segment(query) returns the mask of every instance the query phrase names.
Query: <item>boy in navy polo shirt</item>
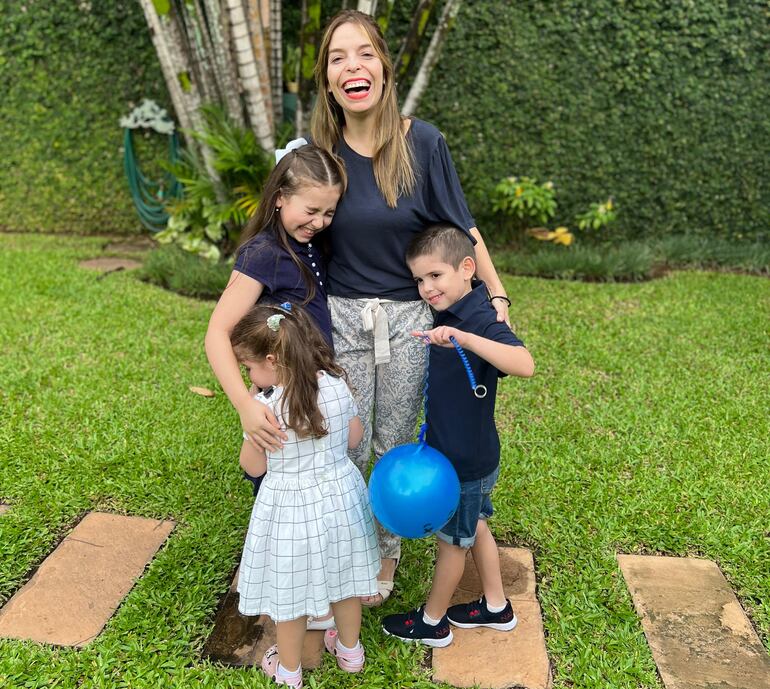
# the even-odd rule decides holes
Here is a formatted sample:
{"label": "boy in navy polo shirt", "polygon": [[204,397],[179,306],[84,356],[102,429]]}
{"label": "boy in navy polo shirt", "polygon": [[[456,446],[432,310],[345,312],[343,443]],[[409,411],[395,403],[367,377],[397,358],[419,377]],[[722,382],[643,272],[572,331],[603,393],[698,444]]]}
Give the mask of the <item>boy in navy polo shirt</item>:
{"label": "boy in navy polo shirt", "polygon": [[[436,312],[433,329],[411,333],[430,342],[427,418],[428,424],[426,442],[447,456],[457,471],[461,484],[460,504],[453,518],[438,532],[438,556],[430,594],[425,605],[408,613],[386,616],[383,620],[384,632],[407,641],[417,641],[433,647],[444,647],[453,641],[450,623],[458,627],[487,627],[501,631],[511,631],[518,622],[503,589],[497,546],[485,520],[493,514],[490,495],[499,471],[500,444],[494,421],[494,408],[498,376],[511,375],[530,378],[535,370],[532,357],[506,323],[499,322],[483,283],[473,280],[475,265],[473,245],[468,235],[452,225],[433,225],[416,237],[407,250],[406,259],[422,297]],[[479,601],[448,607],[462,576],[469,547],[482,582],[483,596]],[[454,337],[465,351],[478,384],[486,387],[487,395],[480,398],[471,390],[463,363],[449,337]]]}

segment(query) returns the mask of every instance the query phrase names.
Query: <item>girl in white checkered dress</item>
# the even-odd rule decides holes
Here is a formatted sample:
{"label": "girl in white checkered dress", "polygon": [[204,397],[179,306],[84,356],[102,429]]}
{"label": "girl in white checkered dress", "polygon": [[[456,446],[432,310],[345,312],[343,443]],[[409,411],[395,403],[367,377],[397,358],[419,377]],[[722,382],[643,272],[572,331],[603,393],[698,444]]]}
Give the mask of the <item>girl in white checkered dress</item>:
{"label": "girl in white checkered dress", "polygon": [[338,629],[326,631],[325,642],[342,668],[355,673],[363,667],[364,652],[359,640],[361,617],[360,597],[376,594],[376,576],[380,566],[374,519],[361,473],[349,459],[346,451],[361,441],[363,430],[353,398],[326,342],[301,308],[287,304],[277,307],[256,305],[232,330],[231,343],[240,363],[248,370],[252,383],[264,391],[257,398],[269,406],[290,436],[281,450],[264,453],[245,441],[241,459],[258,467],[266,464],[267,473],[254,505],[242,557],[238,583],[240,613],[247,615],[268,614],[277,624],[277,646],[268,650],[262,662],[263,669],[280,684],[302,686],[300,660],[308,616],[322,617],[332,608]]}

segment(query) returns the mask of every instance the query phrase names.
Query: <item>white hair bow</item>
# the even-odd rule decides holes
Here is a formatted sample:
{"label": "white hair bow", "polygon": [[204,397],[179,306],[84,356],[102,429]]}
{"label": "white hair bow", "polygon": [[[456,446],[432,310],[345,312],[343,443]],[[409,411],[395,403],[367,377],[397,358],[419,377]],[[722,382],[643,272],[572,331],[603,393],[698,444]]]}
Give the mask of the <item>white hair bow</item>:
{"label": "white hair bow", "polygon": [[296,149],[309,143],[306,139],[301,137],[288,142],[286,148],[282,149],[276,149],[275,154],[276,164],[289,152]]}

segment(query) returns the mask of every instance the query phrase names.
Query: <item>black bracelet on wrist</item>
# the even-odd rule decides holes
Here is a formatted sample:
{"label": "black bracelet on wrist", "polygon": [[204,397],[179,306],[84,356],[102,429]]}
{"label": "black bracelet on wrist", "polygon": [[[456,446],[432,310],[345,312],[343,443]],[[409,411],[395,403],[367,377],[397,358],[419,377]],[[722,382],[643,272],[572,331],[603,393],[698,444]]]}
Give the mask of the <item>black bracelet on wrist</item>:
{"label": "black bracelet on wrist", "polygon": [[511,301],[508,297],[501,295],[490,296],[490,301],[494,300],[495,299],[500,299],[505,301],[509,307],[512,305]]}

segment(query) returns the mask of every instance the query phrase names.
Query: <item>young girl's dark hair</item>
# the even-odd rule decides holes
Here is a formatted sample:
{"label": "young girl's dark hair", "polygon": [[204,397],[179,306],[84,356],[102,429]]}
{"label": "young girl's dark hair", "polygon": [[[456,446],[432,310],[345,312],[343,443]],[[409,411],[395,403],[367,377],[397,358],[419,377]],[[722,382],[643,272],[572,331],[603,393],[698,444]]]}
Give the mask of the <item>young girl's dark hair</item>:
{"label": "young girl's dark hair", "polygon": [[282,248],[287,252],[302,274],[309,292],[303,304],[307,304],[314,298],[316,290],[315,281],[310,269],[300,259],[290,245],[286,231],[282,226],[276,206],[279,196],[293,196],[307,186],[339,186],[343,194],[347,185],[346,173],[343,162],[335,156],[311,144],[306,144],[289,152],[281,158],[267,179],[257,211],[248,221],[242,230],[239,251],[244,251],[248,242],[256,235],[262,232],[271,230]]}
{"label": "young girl's dark hair", "polygon": [[[328,432],[317,401],[318,389],[317,371],[323,370],[332,375],[346,379],[345,370],[335,363],[331,349],[305,310],[295,305],[288,310],[282,307],[257,304],[238,322],[231,332],[230,341],[237,358],[241,360],[262,361],[270,354],[275,356],[279,371],[278,379],[284,391],[281,403],[281,413],[287,426],[296,432],[299,437],[324,437]],[[275,330],[268,325],[268,317],[282,315]]]}

